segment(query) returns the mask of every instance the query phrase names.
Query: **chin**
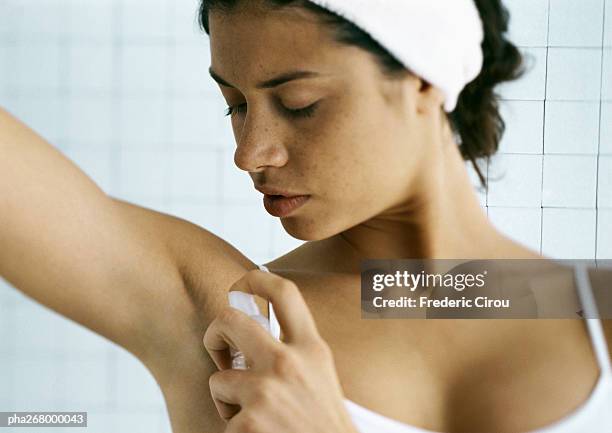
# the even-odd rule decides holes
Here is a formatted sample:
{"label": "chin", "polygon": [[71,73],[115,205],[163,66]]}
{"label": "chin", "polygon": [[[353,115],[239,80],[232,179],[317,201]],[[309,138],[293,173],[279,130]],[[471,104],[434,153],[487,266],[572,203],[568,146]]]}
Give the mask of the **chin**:
{"label": "chin", "polygon": [[299,216],[288,216],[290,217],[281,218],[281,223],[288,234],[294,238],[305,241],[314,241],[326,238],[322,225],[311,217]]}
{"label": "chin", "polygon": [[297,239],[305,241],[316,241],[325,239],[335,235],[341,232],[343,228],[338,226],[337,219],[335,225],[331,220],[332,216],[313,213],[300,214],[299,212],[294,216],[290,216],[280,219],[284,229],[288,234]]}

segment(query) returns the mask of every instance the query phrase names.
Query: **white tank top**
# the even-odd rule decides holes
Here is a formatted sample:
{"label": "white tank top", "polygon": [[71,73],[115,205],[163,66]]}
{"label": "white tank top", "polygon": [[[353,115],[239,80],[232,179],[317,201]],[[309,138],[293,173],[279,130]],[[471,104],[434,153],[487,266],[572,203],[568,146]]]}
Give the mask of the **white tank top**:
{"label": "white tank top", "polygon": [[[586,318],[587,326],[599,367],[600,373],[598,380],[589,397],[575,410],[561,419],[547,426],[524,433],[612,433],[612,367],[604,334],[600,319],[592,319]],[[355,426],[360,433],[439,433],[433,431],[406,424],[378,413],[345,398],[345,406]],[[575,269],[575,276],[580,298],[585,316],[596,317],[596,307],[586,269],[578,265]],[[276,317],[272,304],[268,302],[271,329],[273,337],[280,339],[280,326]],[[264,265],[259,265],[260,270],[269,272],[268,268]]]}

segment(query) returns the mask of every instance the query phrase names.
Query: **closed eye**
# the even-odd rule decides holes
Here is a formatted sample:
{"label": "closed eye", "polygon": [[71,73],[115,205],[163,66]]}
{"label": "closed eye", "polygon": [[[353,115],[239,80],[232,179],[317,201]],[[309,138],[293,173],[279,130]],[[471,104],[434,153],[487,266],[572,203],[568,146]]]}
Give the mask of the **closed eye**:
{"label": "closed eye", "polygon": [[304,108],[295,110],[285,109],[291,116],[298,117],[312,117],[317,108],[318,104],[318,102],[316,102],[312,104],[311,105]]}
{"label": "closed eye", "polygon": [[[312,117],[317,107],[318,101],[302,109],[293,110],[285,108],[284,109],[290,116],[295,117]],[[230,116],[236,113],[244,112],[246,109],[246,103],[235,106],[228,106],[225,113],[225,116]]]}

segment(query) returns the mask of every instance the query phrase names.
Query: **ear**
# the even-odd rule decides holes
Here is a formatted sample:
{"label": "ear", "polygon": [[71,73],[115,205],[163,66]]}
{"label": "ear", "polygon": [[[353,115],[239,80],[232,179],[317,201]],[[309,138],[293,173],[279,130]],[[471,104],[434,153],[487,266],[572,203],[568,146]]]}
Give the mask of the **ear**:
{"label": "ear", "polygon": [[423,79],[419,78],[420,84],[417,97],[417,111],[420,113],[431,113],[438,115],[440,108],[443,107],[444,101],[444,96],[439,89]]}

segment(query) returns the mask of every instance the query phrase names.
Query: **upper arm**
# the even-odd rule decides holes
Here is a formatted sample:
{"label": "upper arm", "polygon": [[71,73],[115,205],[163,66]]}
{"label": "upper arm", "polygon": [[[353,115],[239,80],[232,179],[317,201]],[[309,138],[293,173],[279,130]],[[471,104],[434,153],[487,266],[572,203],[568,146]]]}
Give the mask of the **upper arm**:
{"label": "upper arm", "polygon": [[76,165],[36,133],[6,111],[0,110],[0,275],[27,296],[130,350],[139,351],[142,331],[147,329],[152,311],[159,307],[161,299],[170,293],[179,294],[183,286],[177,265],[162,237],[132,219]]}
{"label": "upper arm", "polygon": [[86,184],[63,192],[34,195],[30,203],[28,199],[29,186],[14,188],[23,194],[23,206],[10,209],[1,216],[3,228],[0,232],[0,274],[27,296],[118,344],[140,357],[148,349],[147,340],[155,331],[155,316],[165,313],[162,308],[186,305],[183,282],[176,262],[164,241],[147,222],[133,219],[107,195]]}
{"label": "upper arm", "polygon": [[232,284],[256,265],[228,242],[202,227],[181,218],[141,207],[118,199],[113,198],[125,220],[132,221],[132,230],[137,238],[143,239],[150,235],[159,238],[165,249],[165,255],[172,257],[173,270],[169,273],[176,276],[177,282],[166,286],[156,284],[155,303],[149,307],[144,321],[150,335],[149,350],[140,357],[151,370],[163,374],[163,370],[174,367],[166,361],[166,356],[194,359],[198,358],[203,349],[202,338],[206,329],[221,308],[227,304],[226,293]]}
{"label": "upper arm", "polygon": [[76,165],[41,137],[7,112],[0,110],[0,274],[10,283],[29,297],[126,348],[141,359],[146,359],[154,348],[170,346],[174,330],[183,328],[182,319],[196,314],[205,318],[207,309],[217,304],[213,293],[251,264],[234,248],[209,232],[181,219],[112,198],[103,191]]}
{"label": "upper arm", "polygon": [[[37,230],[34,222],[17,224],[3,244],[7,247],[0,251],[0,272],[17,288],[33,299],[124,347],[153,369],[162,370],[166,365],[155,365],[168,356],[178,356],[181,351],[192,352],[185,344],[194,343],[194,349],[201,349],[199,341],[208,325],[225,301],[224,294],[232,283],[255,265],[230,244],[207,230],[180,218],[105,195],[87,203],[75,203],[74,208],[66,204],[65,217],[55,216]],[[35,215],[23,215],[35,219]],[[10,256],[1,252],[10,251]]]}

